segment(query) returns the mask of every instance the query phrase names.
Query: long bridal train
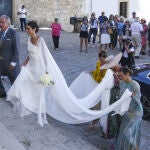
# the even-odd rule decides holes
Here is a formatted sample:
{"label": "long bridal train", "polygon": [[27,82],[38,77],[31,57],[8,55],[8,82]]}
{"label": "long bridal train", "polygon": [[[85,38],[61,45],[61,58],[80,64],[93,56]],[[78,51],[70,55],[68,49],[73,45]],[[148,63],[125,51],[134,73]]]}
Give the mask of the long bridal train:
{"label": "long bridal train", "polygon": [[[10,89],[8,93],[7,100],[11,101],[14,105],[17,110],[19,109],[22,116],[29,114],[29,112],[33,112],[38,114],[38,121],[42,126],[46,121],[46,113],[58,120],[64,122],[64,123],[75,124],[88,122],[95,119],[105,116],[112,111],[116,111],[120,113],[126,111],[130,102],[131,93],[127,89],[118,101],[109,106],[106,104],[107,107],[105,109],[96,111],[97,110],[89,110],[94,106],[101,100],[107,103],[109,102],[110,94],[110,90],[113,86],[113,75],[112,71],[108,69],[105,76],[100,84],[95,83],[92,79],[90,75],[86,73],[82,73],[72,84],[70,88],[68,87],[64,77],[62,73],[56,63],[49,51],[43,39],[44,38],[40,38],[37,46],[33,45],[28,39],[28,50],[30,59],[27,65],[23,67],[18,77]],[[54,85],[49,87],[45,87],[39,83],[39,77],[45,73],[46,69],[52,76],[55,83]]]}
{"label": "long bridal train", "polygon": [[[107,120],[108,116],[107,114],[112,111],[114,111],[114,115],[117,114],[123,115],[128,109],[129,108],[130,100],[130,95],[128,90],[126,90],[124,94],[122,96],[117,102],[112,105],[108,105],[110,104],[110,91],[114,84],[114,79],[113,72],[109,69],[108,69],[105,76],[101,82],[100,84],[99,84],[93,80],[93,79],[89,73],[83,72],[74,80],[70,87],[70,88],[72,91],[78,98],[83,98],[88,96],[90,92],[91,93],[96,88],[100,91],[96,91],[100,94],[98,99],[89,99],[90,102],[84,102],[83,99],[82,99],[81,103],[85,106],[89,108],[93,107],[94,106],[99,102],[101,101],[101,111],[98,112],[103,112],[100,120],[100,124],[104,133],[108,132],[107,131]],[[123,102],[118,102],[121,101]]]}

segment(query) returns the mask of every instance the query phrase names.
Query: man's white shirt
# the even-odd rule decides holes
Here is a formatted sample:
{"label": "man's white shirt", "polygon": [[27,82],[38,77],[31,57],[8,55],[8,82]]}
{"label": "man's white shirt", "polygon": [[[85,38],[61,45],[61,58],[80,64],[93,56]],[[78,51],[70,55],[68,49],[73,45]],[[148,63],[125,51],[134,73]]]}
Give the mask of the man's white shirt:
{"label": "man's white shirt", "polygon": [[143,32],[143,27],[139,22],[136,22],[132,23],[130,28],[132,36],[133,35],[141,35],[142,30]]}
{"label": "man's white shirt", "polygon": [[25,8],[22,9],[22,8],[17,11],[22,14],[19,15],[20,18],[26,18],[26,14],[25,13],[27,12]]}

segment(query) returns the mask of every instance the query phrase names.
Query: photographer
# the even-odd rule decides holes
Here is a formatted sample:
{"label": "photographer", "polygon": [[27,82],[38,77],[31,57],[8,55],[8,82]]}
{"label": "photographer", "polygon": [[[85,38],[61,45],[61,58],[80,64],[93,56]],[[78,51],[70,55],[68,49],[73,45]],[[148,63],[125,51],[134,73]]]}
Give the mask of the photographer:
{"label": "photographer", "polygon": [[121,61],[120,59],[121,66],[130,68],[131,69],[135,66],[134,55],[134,53],[135,49],[131,41],[131,39],[127,38],[129,39],[123,39],[123,43],[122,56]]}
{"label": "photographer", "polygon": [[90,44],[91,35],[93,34],[93,43],[92,47],[94,47],[95,42],[98,28],[98,21],[96,17],[95,18],[95,14],[94,11],[91,15],[91,17],[89,23],[90,28],[89,33],[88,40],[88,44]]}

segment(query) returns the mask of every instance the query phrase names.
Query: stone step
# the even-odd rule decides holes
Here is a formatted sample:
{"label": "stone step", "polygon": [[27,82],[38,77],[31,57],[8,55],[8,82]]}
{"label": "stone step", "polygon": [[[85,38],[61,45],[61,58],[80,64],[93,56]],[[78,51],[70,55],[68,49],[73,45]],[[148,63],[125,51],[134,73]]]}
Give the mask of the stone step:
{"label": "stone step", "polygon": [[25,149],[17,140],[5,127],[1,122],[0,125],[0,150],[25,150]]}

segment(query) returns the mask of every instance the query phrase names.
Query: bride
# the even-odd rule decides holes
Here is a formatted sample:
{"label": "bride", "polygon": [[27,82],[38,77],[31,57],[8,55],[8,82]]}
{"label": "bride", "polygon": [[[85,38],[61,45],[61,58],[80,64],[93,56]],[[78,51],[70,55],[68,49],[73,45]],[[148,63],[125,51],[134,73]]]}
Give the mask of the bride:
{"label": "bride", "polygon": [[[77,90],[72,90],[68,87],[63,75],[49,51],[45,43],[44,39],[37,34],[38,30],[38,25],[33,21],[29,21],[26,26],[26,31],[29,36],[27,44],[28,51],[28,55],[29,55],[22,65],[21,71],[16,80],[10,89],[7,94],[7,100],[12,102],[16,110],[20,111],[21,115],[22,116],[30,114],[32,112],[37,114],[38,118],[38,122],[42,125],[47,122],[46,119],[46,113],[50,115],[56,119],[63,122],[72,124],[83,123],[88,122],[106,115],[110,112],[116,110],[121,112],[130,100],[131,93],[127,89],[119,100],[111,105],[102,110],[97,111],[95,110],[89,110],[99,102],[99,100],[109,99],[110,94],[110,90],[113,86],[114,82],[113,79],[113,75],[112,71],[108,69],[104,78],[100,84],[98,84],[93,80],[89,74],[82,73],[77,79],[73,82],[72,87],[79,87],[73,89],[79,89]],[[48,72],[52,77],[54,81],[55,85],[44,87],[39,81],[39,77]],[[90,86],[86,86],[87,89],[85,91],[81,91],[81,89],[85,89],[85,82]],[[84,93],[84,95],[81,94]]]}

